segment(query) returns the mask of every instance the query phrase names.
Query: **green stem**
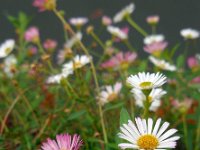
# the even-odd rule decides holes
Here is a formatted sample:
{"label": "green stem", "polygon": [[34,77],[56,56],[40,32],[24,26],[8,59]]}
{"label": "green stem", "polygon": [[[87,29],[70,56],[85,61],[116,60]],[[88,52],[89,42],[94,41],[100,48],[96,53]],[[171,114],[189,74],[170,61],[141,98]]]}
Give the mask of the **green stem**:
{"label": "green stem", "polygon": [[198,123],[196,132],[197,136],[196,134],[195,147],[195,149],[193,150],[199,150],[200,146],[199,144],[200,138],[200,118],[199,116]]}
{"label": "green stem", "polygon": [[130,16],[127,16],[126,19],[130,25],[134,28],[141,34],[145,37],[148,35],[147,32],[142,29]]}
{"label": "green stem", "polygon": [[105,51],[106,47],[98,36],[93,32],[90,33],[91,35],[94,39],[94,41],[95,39],[97,43],[101,46],[104,51]]}
{"label": "green stem", "polygon": [[186,119],[186,115],[184,114],[182,118],[183,122],[184,136],[185,143],[186,147],[186,150],[189,150],[188,135],[188,133]]}
{"label": "green stem", "polygon": [[104,142],[107,144],[108,143],[107,134],[105,127],[105,125],[103,117],[102,107],[99,105],[99,109],[101,121],[102,129],[103,130]]}
{"label": "green stem", "polygon": [[123,41],[125,45],[126,45],[129,50],[136,51],[136,49],[132,46],[128,40],[125,40]]}

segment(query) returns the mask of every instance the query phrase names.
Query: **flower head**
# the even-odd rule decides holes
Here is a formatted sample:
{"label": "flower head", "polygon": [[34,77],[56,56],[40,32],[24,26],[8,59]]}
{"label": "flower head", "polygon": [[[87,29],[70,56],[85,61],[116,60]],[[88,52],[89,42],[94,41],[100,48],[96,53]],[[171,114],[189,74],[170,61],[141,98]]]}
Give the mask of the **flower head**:
{"label": "flower head", "polygon": [[168,149],[175,148],[176,146],[176,141],[181,137],[177,136],[172,136],[178,131],[175,129],[171,129],[167,130],[170,124],[168,122],[164,122],[162,126],[161,125],[161,119],[158,119],[153,128],[153,120],[152,118],[144,119],[139,118],[135,118],[135,123],[134,123],[130,120],[128,120],[128,124],[122,124],[124,125],[120,127],[121,132],[117,135],[121,138],[129,142],[125,143],[120,143],[118,146],[122,149],[130,149],[149,150]]}
{"label": "flower head", "polygon": [[115,24],[116,23],[121,22],[125,17],[129,15],[134,11],[135,7],[136,6],[132,3],[130,4],[124,8],[114,16],[113,20]]}
{"label": "flower head", "polygon": [[33,5],[33,6],[38,8],[40,12],[47,10],[53,10],[56,6],[56,0],[34,0]]}
{"label": "flower head", "polygon": [[102,24],[106,26],[113,24],[112,23],[112,19],[111,18],[107,16],[103,16],[102,19]]}
{"label": "flower head", "polygon": [[77,32],[73,37],[66,42],[65,47],[66,48],[72,48],[76,43],[82,39],[82,33],[81,32]]}
{"label": "flower head", "polygon": [[3,67],[4,72],[8,77],[12,78],[16,72],[16,68],[17,60],[15,56],[13,55],[9,55],[11,56],[6,57],[4,61],[4,69]]}
{"label": "flower head", "polygon": [[80,27],[84,25],[88,22],[88,18],[84,17],[78,17],[76,18],[72,18],[69,20],[70,24],[71,24],[77,27]]}
{"label": "flower head", "polygon": [[163,90],[160,88],[156,88],[152,90],[148,96],[148,97],[145,96],[143,92],[140,89],[134,88],[130,91],[132,92],[136,102],[136,105],[140,107],[144,107],[144,101],[148,100],[150,104],[149,110],[154,111],[156,111],[160,105],[161,104],[160,100],[162,96],[166,94],[167,92]]}
{"label": "flower head", "polygon": [[151,25],[155,25],[159,22],[160,18],[158,15],[154,15],[152,16],[148,16],[146,19],[147,23]]}
{"label": "flower head", "polygon": [[137,57],[137,54],[134,52],[120,52],[118,53],[109,60],[101,64],[101,67],[104,68],[122,69],[127,69],[132,62],[134,62]]}
{"label": "flower head", "polygon": [[36,43],[39,39],[39,31],[37,27],[30,27],[30,29],[29,27],[27,31],[26,31],[24,36],[26,41]]}
{"label": "flower head", "polygon": [[3,43],[0,45],[0,58],[3,58],[7,56],[11,53],[14,48],[15,45],[15,41],[13,39],[9,39],[7,40]]}
{"label": "flower head", "polygon": [[188,98],[186,98],[182,101],[176,100],[172,100],[171,104],[175,107],[174,108],[179,110],[179,111],[184,113],[188,111],[192,106],[193,100]]}
{"label": "flower head", "polygon": [[42,143],[42,147],[41,145],[42,150],[79,150],[83,143],[79,135],[75,134],[76,135],[63,134],[61,134],[56,136],[56,140],[51,140],[53,139],[48,138],[46,142]]}
{"label": "flower head", "polygon": [[128,37],[128,35],[123,31],[119,28],[117,27],[112,26],[108,26],[107,28],[108,32],[112,34],[114,36],[122,40],[126,40]]}
{"label": "flower head", "polygon": [[145,36],[144,43],[145,45],[149,45],[155,43],[163,42],[164,40],[164,36],[160,34],[156,35],[150,35],[146,37]]}
{"label": "flower head", "polygon": [[110,86],[104,86],[102,91],[100,93],[97,98],[98,99],[98,103],[103,106],[104,105],[109,102],[116,100],[116,98],[117,98],[122,87],[122,84],[119,82],[117,82],[114,86],[108,85]]}
{"label": "flower head", "polygon": [[57,42],[56,41],[51,39],[49,39],[45,40],[45,42],[43,44],[44,48],[48,50],[52,50],[56,48],[57,44]]}
{"label": "flower head", "polygon": [[154,65],[163,70],[172,71],[176,71],[176,66],[172,65],[164,60],[161,60],[156,58],[152,56],[150,56],[149,59]]}
{"label": "flower head", "polygon": [[136,75],[132,75],[127,78],[127,83],[131,85],[133,88],[137,88],[143,90],[157,88],[161,86],[166,82],[167,82],[167,78],[162,74],[158,72],[159,73],[150,73],[140,72]]}
{"label": "flower head", "polygon": [[85,55],[81,55],[80,57],[80,55],[76,55],[73,59],[73,60],[69,62],[64,64],[63,66],[63,70],[74,70],[80,68],[81,68],[90,62],[90,58],[91,60],[92,58]]}
{"label": "flower head", "polygon": [[198,31],[194,29],[188,28],[186,29],[182,29],[180,32],[181,36],[185,39],[187,40],[188,39],[195,39],[199,38],[200,35],[199,31]]}
{"label": "flower head", "polygon": [[200,65],[198,59],[195,57],[190,57],[187,59],[187,63],[189,67],[189,68],[194,69],[199,68]]}

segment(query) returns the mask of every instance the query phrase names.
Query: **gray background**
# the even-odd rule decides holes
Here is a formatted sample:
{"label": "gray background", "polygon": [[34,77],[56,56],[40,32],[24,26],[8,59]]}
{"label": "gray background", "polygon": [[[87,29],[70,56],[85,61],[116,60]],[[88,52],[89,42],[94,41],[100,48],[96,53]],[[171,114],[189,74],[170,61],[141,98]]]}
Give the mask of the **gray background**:
{"label": "gray background", "polygon": [[[96,19],[92,17],[96,10],[100,10],[103,14],[107,15],[112,16],[118,11],[122,8],[127,5],[131,2],[134,2],[136,6],[136,10],[132,16],[144,29],[150,32],[150,28],[145,22],[145,18],[149,15],[155,14],[159,14],[161,18],[161,21],[159,25],[158,32],[166,35],[166,39],[170,42],[171,47],[178,42],[183,44],[183,39],[179,36],[180,29],[190,27],[200,30],[200,0],[133,0],[71,0],[58,0],[58,7],[66,11],[66,17],[85,16],[89,16],[91,20],[91,23],[96,24],[100,21],[100,18]],[[40,28],[41,34],[43,39],[47,37],[57,39],[60,43],[64,42],[62,34],[62,27],[53,13],[49,12],[37,13],[37,9],[32,6],[32,0],[1,0],[0,11],[0,41],[2,42],[7,38],[11,38],[15,36],[13,27],[8,21],[5,16],[6,14],[15,15],[20,11],[26,12],[29,15],[33,16],[32,25],[36,25]],[[142,49],[142,37],[136,32],[132,31],[131,36],[130,34],[131,41],[137,41],[135,47]],[[191,54],[199,51],[199,44],[191,49]],[[198,39],[197,43],[199,43],[200,43]]]}

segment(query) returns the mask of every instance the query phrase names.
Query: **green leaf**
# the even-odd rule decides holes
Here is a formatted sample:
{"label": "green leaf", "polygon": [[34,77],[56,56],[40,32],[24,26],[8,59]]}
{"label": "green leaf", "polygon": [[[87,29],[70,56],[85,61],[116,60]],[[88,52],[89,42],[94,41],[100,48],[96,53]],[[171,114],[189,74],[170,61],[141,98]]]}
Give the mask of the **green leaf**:
{"label": "green leaf", "polygon": [[177,67],[179,68],[183,67],[185,60],[183,55],[180,55],[177,60]]}
{"label": "green leaf", "polygon": [[73,120],[78,118],[87,112],[85,110],[81,110],[83,111],[75,112],[73,113],[68,116],[67,120],[70,121],[68,120]]}
{"label": "green leaf", "polygon": [[132,119],[131,118],[129,114],[125,108],[122,108],[120,114],[120,126],[123,125],[123,124],[129,122],[127,121]]}

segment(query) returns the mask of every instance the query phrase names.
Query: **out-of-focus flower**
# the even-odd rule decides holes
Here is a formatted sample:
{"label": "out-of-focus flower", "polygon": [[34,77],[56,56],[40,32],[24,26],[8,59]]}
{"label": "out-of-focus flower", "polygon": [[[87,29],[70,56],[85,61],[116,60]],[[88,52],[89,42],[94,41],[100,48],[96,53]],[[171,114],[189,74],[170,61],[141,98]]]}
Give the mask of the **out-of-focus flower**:
{"label": "out-of-focus flower", "polygon": [[66,42],[65,47],[66,48],[72,48],[76,43],[82,39],[82,33],[81,32],[77,32],[73,37]]}
{"label": "out-of-focus flower", "polygon": [[71,24],[77,27],[81,27],[87,23],[88,22],[88,18],[84,17],[78,17],[76,18],[72,18],[69,20],[70,24]]}
{"label": "out-of-focus flower", "polygon": [[74,59],[69,62],[64,64],[63,66],[63,70],[74,70],[80,68],[81,68],[90,62],[90,58],[91,60],[92,58],[85,55],[80,55],[82,56],[79,55],[77,55],[73,58]]}
{"label": "out-of-focus flower", "polygon": [[200,76],[193,78],[191,82],[191,83],[200,84]]}
{"label": "out-of-focus flower", "polygon": [[6,57],[4,61],[4,69],[3,67],[4,72],[8,77],[12,78],[16,72],[17,71],[16,68],[17,60],[15,56],[13,55],[9,55],[11,56]]}
{"label": "out-of-focus flower", "polygon": [[159,73],[152,73],[146,72],[148,73],[142,72],[140,72],[136,75],[132,75],[127,78],[127,83],[131,85],[131,87],[143,90],[146,90],[160,87],[161,86],[165,83],[167,82],[167,77],[162,74],[158,72]]}
{"label": "out-of-focus flower", "polygon": [[151,25],[155,25],[159,22],[160,18],[158,15],[154,15],[152,16],[148,16],[146,19],[147,23]]}
{"label": "out-of-focus flower", "polygon": [[117,82],[114,86],[108,85],[110,86],[104,86],[103,89],[97,97],[98,103],[98,104],[102,106],[109,102],[116,100],[119,95],[119,93],[122,87],[122,84],[119,82]]}
{"label": "out-of-focus flower", "polygon": [[137,54],[134,52],[130,52],[122,53],[124,52],[120,52],[118,53],[109,60],[101,64],[102,69],[103,68],[112,69],[127,69],[130,65],[130,64],[134,62],[137,57]]}
{"label": "out-of-focus flower", "polygon": [[113,20],[115,24],[116,23],[123,21],[122,20],[133,12],[135,8],[135,5],[132,3],[130,4],[124,8],[114,16]]}
{"label": "out-of-focus flower", "polygon": [[192,39],[190,40],[195,39],[199,38],[200,34],[199,31],[198,31],[194,29],[189,28],[185,29],[182,29],[180,32],[181,36],[185,39],[187,40],[188,39]]}
{"label": "out-of-focus flower", "polygon": [[150,35],[146,37],[145,36],[144,43],[145,45],[149,45],[155,43],[163,42],[164,40],[165,39],[163,35],[159,34],[157,35]]}
{"label": "out-of-focus flower", "polygon": [[31,56],[35,55],[39,52],[38,51],[37,47],[33,46],[29,46],[31,47],[28,47],[28,55]]}
{"label": "out-of-focus flower", "polygon": [[33,2],[33,6],[38,8],[40,12],[47,10],[54,10],[52,9],[56,8],[56,0],[34,0]]}
{"label": "out-of-focus flower", "polygon": [[27,31],[26,31],[24,36],[26,41],[29,42],[33,42],[34,43],[38,42],[39,38],[39,31],[37,27],[30,27],[30,29],[29,27]]}
{"label": "out-of-focus flower", "polygon": [[102,19],[102,24],[106,26],[108,26],[112,24],[112,19],[111,18],[107,16],[103,16]]}
{"label": "out-of-focus flower", "polygon": [[168,149],[175,148],[176,146],[176,141],[181,137],[177,136],[172,136],[178,131],[175,129],[171,129],[167,130],[170,124],[168,122],[164,122],[162,126],[161,125],[161,120],[159,117],[154,126],[153,120],[152,118],[144,119],[139,118],[135,118],[135,120],[136,124],[135,124],[130,120],[128,120],[128,124],[123,124],[120,128],[121,132],[117,134],[119,137],[129,142],[124,143],[120,143],[118,146],[122,149],[130,149],[149,150],[155,150]]}
{"label": "out-of-focus flower", "polygon": [[42,149],[43,150],[79,150],[83,143],[79,135],[75,134],[73,135],[65,134],[61,134],[56,136],[56,140],[51,140],[53,139],[48,138],[46,142],[43,142],[41,147]]}
{"label": "out-of-focus flower", "polygon": [[160,56],[160,53],[167,47],[168,43],[165,41],[164,40],[164,36],[162,35],[149,35],[151,36],[147,36],[144,40],[144,45],[145,43],[144,49],[146,52],[151,54],[155,56]]}
{"label": "out-of-focus flower", "polygon": [[51,76],[47,78],[46,83],[49,84],[60,84],[62,79],[68,78],[67,77],[71,74],[73,74],[73,70],[63,70],[62,73],[54,75]]}
{"label": "out-of-focus flower", "polygon": [[183,113],[185,113],[191,108],[193,101],[192,99],[186,98],[182,101],[176,100],[172,100],[171,103],[174,107],[176,109]]}
{"label": "out-of-focus flower", "polygon": [[172,65],[164,60],[161,60],[156,58],[152,56],[150,56],[149,59],[154,65],[163,70],[172,71],[176,71],[177,69],[175,65]]}
{"label": "out-of-focus flower", "polygon": [[156,111],[160,105],[161,104],[160,100],[162,96],[166,94],[167,92],[163,90],[160,88],[156,88],[151,91],[148,97],[145,96],[143,92],[140,89],[134,88],[130,91],[132,92],[134,97],[136,101],[136,105],[140,107],[144,107],[144,103],[146,100],[149,101],[150,105],[149,110],[152,111]]}
{"label": "out-of-focus flower", "polygon": [[43,45],[45,49],[50,50],[54,50],[57,46],[57,42],[56,41],[51,39],[48,39],[44,41]]}
{"label": "out-of-focus flower", "polygon": [[64,48],[63,50],[59,50],[57,57],[57,62],[58,64],[62,64],[65,60],[67,58],[73,57],[72,56],[73,52],[72,52],[71,48]]}
{"label": "out-of-focus flower", "polygon": [[9,39],[7,40],[3,43],[0,45],[0,58],[3,58],[9,55],[13,50],[15,45],[15,41],[13,39]]}
{"label": "out-of-focus flower", "polygon": [[198,69],[200,66],[199,61],[195,58],[197,57],[190,57],[187,59],[187,63],[189,67],[190,68],[194,70]]}
{"label": "out-of-focus flower", "polygon": [[122,40],[126,40],[128,38],[128,34],[127,34],[119,28],[117,27],[112,26],[108,26],[107,28],[108,32],[112,34],[114,36]]}

